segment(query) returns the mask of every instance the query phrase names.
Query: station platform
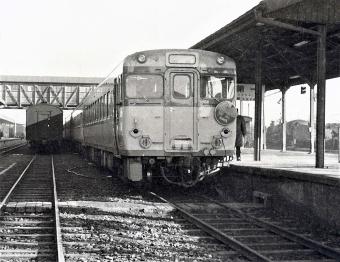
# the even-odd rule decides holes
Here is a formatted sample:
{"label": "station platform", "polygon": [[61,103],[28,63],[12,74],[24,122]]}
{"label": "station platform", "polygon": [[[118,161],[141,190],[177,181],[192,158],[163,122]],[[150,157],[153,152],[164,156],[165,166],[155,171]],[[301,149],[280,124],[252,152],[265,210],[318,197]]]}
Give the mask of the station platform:
{"label": "station platform", "polygon": [[250,173],[259,174],[270,176],[282,176],[302,180],[307,180],[313,182],[322,183],[340,187],[340,165],[338,157],[338,153],[325,153],[324,168],[315,168],[315,153],[311,154],[307,152],[295,151],[284,151],[267,149],[265,150],[261,150],[261,161],[254,161],[254,148],[241,148],[241,161],[236,161],[236,159],[230,162],[230,169],[232,170]]}
{"label": "station platform", "polygon": [[18,145],[23,144],[21,145],[26,144],[27,144],[26,140],[24,140],[20,138],[3,138],[3,136],[0,140],[0,149],[4,149],[12,147]]}

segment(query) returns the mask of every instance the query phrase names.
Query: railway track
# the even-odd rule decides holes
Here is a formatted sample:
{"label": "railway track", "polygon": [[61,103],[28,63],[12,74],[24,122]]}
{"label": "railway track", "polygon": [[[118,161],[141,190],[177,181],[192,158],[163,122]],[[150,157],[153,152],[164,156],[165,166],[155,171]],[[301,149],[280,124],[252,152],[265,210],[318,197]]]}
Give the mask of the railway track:
{"label": "railway track", "polygon": [[22,142],[24,143],[14,145],[12,146],[7,147],[3,148],[0,149],[0,155],[10,152],[14,150],[22,147],[28,144],[26,143],[28,142]]}
{"label": "railway track", "polygon": [[[203,239],[210,239],[203,245],[212,246],[212,251],[213,257],[228,261],[236,257],[240,258],[240,254],[250,261],[258,261],[305,262],[310,261],[317,262],[322,261],[333,262],[340,261],[340,250],[331,248],[326,246],[321,243],[308,239],[303,233],[299,233],[299,228],[285,228],[277,224],[270,223],[263,219],[257,218],[253,215],[242,212],[239,206],[223,203],[199,196],[194,196],[190,198],[196,200],[180,199],[171,199],[167,200],[152,192],[151,194],[176,207],[178,211],[178,215],[187,221],[187,226],[193,234],[202,235],[202,229],[207,235]],[[218,240],[218,253],[216,242],[212,243],[212,239]]]}
{"label": "railway track", "polygon": [[64,261],[62,252],[61,243],[58,206],[54,173],[53,156],[45,155],[35,155],[11,188],[7,188],[7,193],[0,205],[1,210],[0,215],[0,261],[27,261],[33,259],[36,261]]}

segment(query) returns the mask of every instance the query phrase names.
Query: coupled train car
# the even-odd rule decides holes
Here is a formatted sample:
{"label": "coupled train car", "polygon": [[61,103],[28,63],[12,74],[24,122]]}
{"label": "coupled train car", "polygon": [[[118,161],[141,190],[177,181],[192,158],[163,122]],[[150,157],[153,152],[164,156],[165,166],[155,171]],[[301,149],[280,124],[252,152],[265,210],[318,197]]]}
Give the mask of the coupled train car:
{"label": "coupled train car", "polygon": [[61,145],[63,138],[63,113],[60,107],[43,102],[39,104],[29,106],[26,111],[26,139],[30,148],[34,150],[41,150],[60,151]]}
{"label": "coupled train car", "polygon": [[236,122],[237,112],[235,107],[236,89],[236,66],[232,59],[224,55],[207,51],[188,49],[172,49],[168,50],[152,50],[135,53],[125,58],[102,83],[92,90],[66,121],[64,129],[66,139],[75,143],[78,149],[84,151],[89,159],[120,174],[129,180],[149,182],[158,176],[170,183],[187,187],[194,185],[205,177],[216,173],[220,167],[227,165],[228,156],[233,156],[236,133]]}

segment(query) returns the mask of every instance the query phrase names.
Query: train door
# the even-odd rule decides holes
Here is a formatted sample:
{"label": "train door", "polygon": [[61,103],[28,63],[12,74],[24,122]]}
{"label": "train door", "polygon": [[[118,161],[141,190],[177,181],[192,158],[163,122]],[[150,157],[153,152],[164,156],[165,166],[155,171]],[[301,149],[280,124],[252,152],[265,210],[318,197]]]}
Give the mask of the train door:
{"label": "train door", "polygon": [[122,115],[122,85],[121,76],[117,78],[116,78],[114,82],[114,90],[115,94],[114,95],[114,120],[115,136],[117,148],[117,154],[120,154],[119,149],[122,144],[123,140],[122,139],[122,126],[123,122]]}
{"label": "train door", "polygon": [[37,133],[37,137],[41,139],[46,139],[50,138],[50,132],[49,128],[50,122],[51,112],[39,112],[38,110],[37,115],[37,121],[38,127],[36,131]]}
{"label": "train door", "polygon": [[170,152],[183,152],[187,151],[190,152],[198,150],[198,123],[197,119],[198,111],[197,104],[198,106],[198,75],[196,70],[192,69],[171,69],[166,72],[165,95],[166,95],[165,118],[165,151]]}

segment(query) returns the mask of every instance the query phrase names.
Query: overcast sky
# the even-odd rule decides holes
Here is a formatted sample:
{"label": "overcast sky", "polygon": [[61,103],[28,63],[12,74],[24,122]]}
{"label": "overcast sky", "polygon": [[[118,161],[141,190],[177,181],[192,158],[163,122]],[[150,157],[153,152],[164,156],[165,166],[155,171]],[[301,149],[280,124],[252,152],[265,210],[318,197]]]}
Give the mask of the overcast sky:
{"label": "overcast sky", "polygon": [[[123,0],[81,0],[77,1],[67,0],[0,0],[0,75],[53,76],[98,77],[106,77],[117,64],[126,56],[137,51],[152,49],[175,48],[188,48],[226,25],[258,4],[260,0]],[[287,112],[287,121],[298,118],[308,119],[309,111],[309,94],[301,95],[299,87],[291,88],[287,93],[287,100],[291,103]],[[340,121],[339,113],[340,79],[327,84],[326,111],[326,122],[335,122]],[[266,107],[266,125],[272,120],[280,118],[281,107],[277,102],[282,94],[268,96]],[[0,114],[6,114],[12,116],[17,116],[18,121],[24,122],[21,117],[24,112],[11,110],[0,110]],[[245,103],[246,112],[253,116],[253,102],[249,106]]]}

